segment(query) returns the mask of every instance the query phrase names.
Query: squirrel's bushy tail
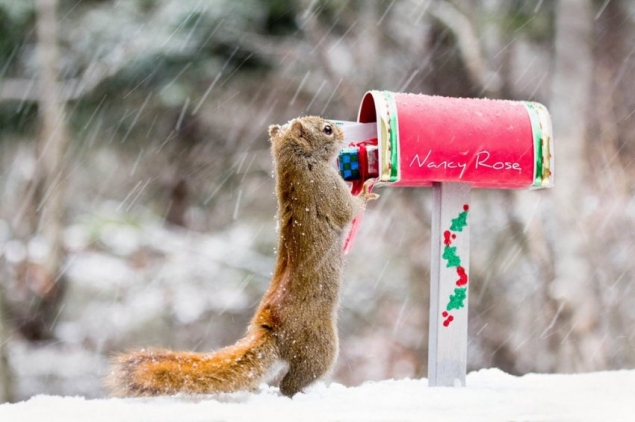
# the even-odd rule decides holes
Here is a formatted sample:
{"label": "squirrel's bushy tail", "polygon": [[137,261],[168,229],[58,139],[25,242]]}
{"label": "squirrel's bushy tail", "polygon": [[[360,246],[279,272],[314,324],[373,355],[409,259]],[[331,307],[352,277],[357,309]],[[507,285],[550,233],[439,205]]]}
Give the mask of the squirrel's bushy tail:
{"label": "squirrel's bushy tail", "polygon": [[113,363],[113,370],[107,382],[115,395],[124,396],[146,396],[167,395],[179,393],[201,394],[229,392],[256,389],[274,366],[278,358],[277,348],[270,332],[261,329],[252,331],[235,344],[211,353],[176,352],[166,350],[146,349],[116,356]]}

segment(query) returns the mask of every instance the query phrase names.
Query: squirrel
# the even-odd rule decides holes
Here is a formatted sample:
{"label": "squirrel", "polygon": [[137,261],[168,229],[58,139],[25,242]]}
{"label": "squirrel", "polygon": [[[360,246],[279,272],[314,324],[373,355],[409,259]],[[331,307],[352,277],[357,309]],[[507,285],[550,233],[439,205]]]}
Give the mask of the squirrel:
{"label": "squirrel", "polygon": [[270,284],[260,303],[244,337],[235,344],[210,353],[178,352],[163,350],[142,350],[115,356],[109,382],[114,394],[121,396],[150,396],[180,393],[201,394],[254,390],[263,382],[269,381],[283,362],[288,369],[279,385],[281,394],[291,397],[327,373],[334,363],[339,350],[336,321],[344,259],[343,240],[351,221],[364,209],[367,201],[379,196],[370,192],[371,181],[365,184],[359,196],[354,196],[332,163],[343,143],[343,131],[328,121],[316,116],[307,116],[291,120],[285,126],[271,125],[269,130],[276,182],[278,237],[276,264]]}

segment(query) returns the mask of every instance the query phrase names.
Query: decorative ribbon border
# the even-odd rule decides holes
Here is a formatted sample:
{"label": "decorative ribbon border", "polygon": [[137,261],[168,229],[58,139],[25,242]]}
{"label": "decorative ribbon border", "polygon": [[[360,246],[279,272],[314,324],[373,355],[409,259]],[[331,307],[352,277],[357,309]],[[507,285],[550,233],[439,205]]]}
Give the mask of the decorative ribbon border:
{"label": "decorative ribbon border", "polygon": [[387,108],[388,134],[390,152],[390,182],[394,182],[398,181],[400,177],[399,172],[400,167],[399,164],[399,143],[398,114],[395,99],[392,93],[387,91],[383,91],[383,95],[386,102]]}
{"label": "decorative ribbon border", "polygon": [[532,187],[537,188],[553,187],[553,169],[552,132],[549,114],[546,108],[539,103],[533,102],[523,102],[529,116],[532,128],[534,148],[534,178]]}
{"label": "decorative ribbon border", "polygon": [[399,141],[398,120],[396,104],[393,93],[386,91],[371,91],[372,96],[375,106],[377,118],[378,132],[379,160],[379,178],[381,182],[392,183],[400,180],[399,157]]}

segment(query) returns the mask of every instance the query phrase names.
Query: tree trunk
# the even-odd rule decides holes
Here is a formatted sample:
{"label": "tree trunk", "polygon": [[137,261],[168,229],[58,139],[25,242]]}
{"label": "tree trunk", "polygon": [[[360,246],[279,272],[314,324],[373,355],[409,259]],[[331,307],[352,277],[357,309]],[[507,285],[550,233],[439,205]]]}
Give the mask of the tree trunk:
{"label": "tree trunk", "polygon": [[549,301],[556,307],[554,333],[548,337],[555,356],[552,370],[564,372],[598,370],[606,367],[606,360],[598,330],[598,316],[601,311],[598,301],[594,273],[587,260],[587,238],[584,228],[588,226],[580,209],[580,201],[585,190],[585,143],[592,77],[593,10],[591,0],[560,0],[556,10],[555,62],[550,109],[552,115],[556,146],[557,162],[556,186],[552,189],[553,207],[552,226],[555,278],[548,290]]}
{"label": "tree trunk", "polygon": [[8,326],[8,322],[6,318],[5,300],[3,287],[0,283],[0,404],[2,403],[11,401],[13,397],[12,375],[8,360],[8,342],[10,336]]}
{"label": "tree trunk", "polygon": [[21,281],[30,298],[26,313],[19,317],[19,328],[26,337],[33,340],[39,340],[52,337],[52,322],[57,318],[62,297],[64,284],[60,270],[63,257],[62,232],[65,207],[64,196],[66,190],[67,176],[64,160],[69,138],[66,128],[64,105],[60,98],[57,67],[59,54],[57,40],[57,0],[38,0],[34,3],[36,7],[37,61],[38,65],[40,98],[38,104],[41,126],[37,147],[38,165],[33,186],[29,191],[32,208],[35,212],[29,215],[36,221],[29,222],[30,227],[44,240],[48,248],[48,253],[44,260],[39,262],[28,261],[20,273]]}

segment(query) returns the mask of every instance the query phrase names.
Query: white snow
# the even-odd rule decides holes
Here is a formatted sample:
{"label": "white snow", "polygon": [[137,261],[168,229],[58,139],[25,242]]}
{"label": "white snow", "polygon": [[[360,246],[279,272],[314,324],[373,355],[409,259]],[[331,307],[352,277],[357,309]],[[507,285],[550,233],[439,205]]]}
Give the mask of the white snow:
{"label": "white snow", "polygon": [[358,387],[347,388],[339,384],[319,384],[291,399],[279,395],[277,388],[264,386],[256,393],[238,393],[215,396],[187,397],[183,396],[136,399],[101,399],[89,400],[79,397],[36,396],[25,402],[0,405],[0,421],[18,422],[23,421],[71,422],[80,421],[103,422],[177,421],[181,422],[208,421],[415,421],[560,421],[608,421],[615,422],[635,420],[635,370],[568,375],[531,374],[516,378],[493,368],[468,374],[465,388],[428,388],[426,379],[370,382]]}

